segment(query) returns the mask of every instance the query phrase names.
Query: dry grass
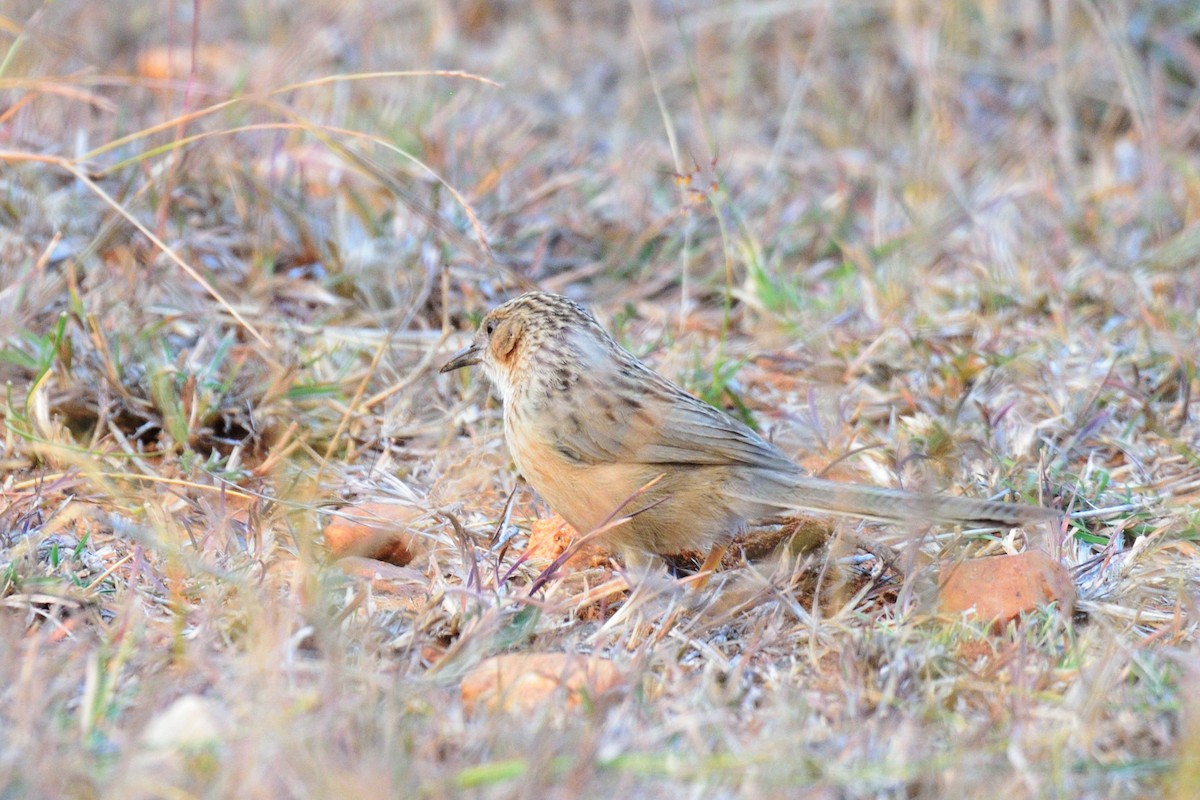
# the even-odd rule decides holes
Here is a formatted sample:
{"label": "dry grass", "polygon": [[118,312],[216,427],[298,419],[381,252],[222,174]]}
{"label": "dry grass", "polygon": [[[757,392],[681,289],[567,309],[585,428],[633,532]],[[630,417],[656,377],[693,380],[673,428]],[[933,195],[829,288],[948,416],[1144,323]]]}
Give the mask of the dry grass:
{"label": "dry grass", "polygon": [[[600,795],[886,797],[1200,796],[1200,659],[1197,648],[1200,351],[1200,21],[1186,3],[659,3],[605,4],[444,2],[430,4],[14,2],[0,14],[0,527],[0,797]],[[1076,566],[1082,601],[1075,620],[1047,612],[1001,634],[930,618],[919,569],[903,576],[850,545],[725,571],[700,595],[664,581],[622,601],[583,602],[604,570],[549,581],[530,597],[537,570],[516,560],[524,529],[546,509],[520,491],[513,507],[514,548],[488,546],[514,481],[494,402],[477,376],[436,376],[436,366],[485,307],[528,284],[588,300],[634,351],[699,394],[749,418],[811,467],[862,480],[1042,499],[1084,514],[1042,543]],[[551,650],[602,653],[626,676],[621,689],[567,713],[553,702],[533,714],[465,713],[457,690],[462,674],[491,653]],[[350,498],[386,498],[411,506],[411,528],[431,544],[403,585],[365,582],[328,563],[319,532],[331,508]],[[918,556],[1019,550],[1020,540],[938,535],[917,542]],[[911,532],[866,528],[852,534],[902,546]],[[169,41],[182,49],[155,68],[146,49]]]}

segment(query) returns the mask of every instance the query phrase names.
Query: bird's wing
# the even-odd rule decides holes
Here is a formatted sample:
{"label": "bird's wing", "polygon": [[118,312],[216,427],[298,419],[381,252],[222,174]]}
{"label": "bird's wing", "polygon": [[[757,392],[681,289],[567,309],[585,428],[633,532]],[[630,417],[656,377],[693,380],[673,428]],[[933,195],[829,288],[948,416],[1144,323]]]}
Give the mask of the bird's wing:
{"label": "bird's wing", "polygon": [[[570,421],[559,425],[556,437],[562,452],[578,461],[592,464],[609,463],[720,465],[740,464],[798,473],[798,466],[747,426],[685,392],[677,386],[639,364],[635,402],[625,404],[615,413],[605,417]],[[620,392],[621,388],[610,385],[599,391]]]}
{"label": "bird's wing", "polygon": [[791,472],[797,470],[797,466],[777,449],[740,421],[670,385],[670,391],[655,397],[663,410],[661,426],[646,437],[638,450],[639,461],[650,463],[742,464]]}

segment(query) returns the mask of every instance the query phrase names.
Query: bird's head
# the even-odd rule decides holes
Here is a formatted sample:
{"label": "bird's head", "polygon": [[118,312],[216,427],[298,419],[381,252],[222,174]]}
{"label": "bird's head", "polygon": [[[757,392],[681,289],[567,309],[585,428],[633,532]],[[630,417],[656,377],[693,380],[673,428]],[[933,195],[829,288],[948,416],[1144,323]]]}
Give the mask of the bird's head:
{"label": "bird's head", "polygon": [[578,365],[594,347],[580,346],[594,338],[599,345],[610,339],[588,311],[568,298],[550,293],[530,292],[508,301],[488,312],[481,322],[469,346],[456,354],[439,371],[443,373],[479,364],[505,400],[509,398],[523,371],[534,370],[539,374],[550,373],[570,365]]}

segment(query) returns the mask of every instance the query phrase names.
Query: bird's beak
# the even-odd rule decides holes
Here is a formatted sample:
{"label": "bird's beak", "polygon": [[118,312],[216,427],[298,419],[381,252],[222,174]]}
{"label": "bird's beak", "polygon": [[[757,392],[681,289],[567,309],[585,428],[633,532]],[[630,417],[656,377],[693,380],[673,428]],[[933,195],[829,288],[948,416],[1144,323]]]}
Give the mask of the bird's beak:
{"label": "bird's beak", "polygon": [[479,364],[481,360],[479,345],[472,344],[454,355],[439,371],[441,373],[446,373],[466,367]]}

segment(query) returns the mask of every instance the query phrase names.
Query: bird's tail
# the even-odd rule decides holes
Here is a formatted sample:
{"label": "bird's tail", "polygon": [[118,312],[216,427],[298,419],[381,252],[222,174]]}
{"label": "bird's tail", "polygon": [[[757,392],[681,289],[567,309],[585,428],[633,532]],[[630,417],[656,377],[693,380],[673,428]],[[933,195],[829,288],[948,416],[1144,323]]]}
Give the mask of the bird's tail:
{"label": "bird's tail", "polygon": [[765,505],[781,508],[829,513],[896,523],[925,524],[933,522],[988,527],[1012,527],[1049,521],[1060,517],[1060,512],[1040,506],[946,495],[922,494],[893,489],[844,483],[803,475],[789,475],[785,481],[758,481],[749,498]]}

